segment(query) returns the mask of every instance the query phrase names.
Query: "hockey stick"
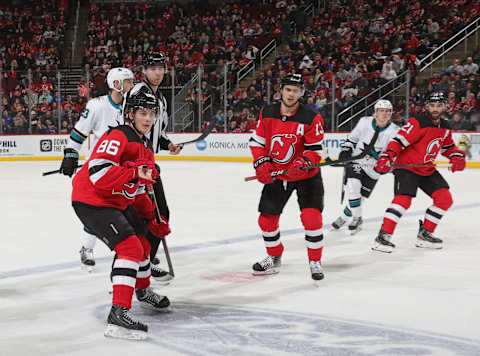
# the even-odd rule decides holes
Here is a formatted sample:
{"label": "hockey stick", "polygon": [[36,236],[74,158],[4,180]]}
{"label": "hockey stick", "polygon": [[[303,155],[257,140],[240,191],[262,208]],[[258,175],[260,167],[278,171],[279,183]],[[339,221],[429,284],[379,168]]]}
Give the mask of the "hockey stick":
{"label": "hockey stick", "polygon": [[184,146],[185,145],[195,143],[200,141],[207,137],[211,132],[213,129],[215,125],[214,124],[216,120],[211,120],[209,123],[209,124],[206,129],[202,132],[200,136],[192,140],[176,144],[181,150]]}
{"label": "hockey stick", "polygon": [[[45,176],[53,174],[59,173],[62,171],[59,169],[56,170],[44,172],[43,171],[42,176]],[[82,164],[80,165],[78,165],[75,169],[81,168],[84,165]]]}
{"label": "hockey stick", "polygon": [[[166,241],[166,237],[162,237],[161,240],[167,263],[168,264],[169,274],[173,277],[175,276],[171,259]],[[153,187],[148,185],[147,190],[149,195],[151,196],[154,203],[155,209],[155,214],[158,222],[161,223],[161,215],[158,206],[155,194],[154,195]]]}
{"label": "hockey stick", "polygon": [[347,167],[344,167],[342,181],[341,198],[340,204],[343,204],[344,199],[345,195],[345,188],[347,181],[347,177],[346,173]]}
{"label": "hockey stick", "polygon": [[[327,157],[324,162],[308,166],[303,168],[304,170],[308,170],[325,166],[334,165],[338,165],[347,163],[364,158],[373,147],[377,139],[381,128],[377,127],[370,143],[363,149],[361,153],[355,156],[352,156],[346,159],[340,160],[332,160]],[[284,170],[271,172],[272,178],[282,174],[288,173],[288,169]],[[244,181],[256,180],[257,176],[244,177]]]}

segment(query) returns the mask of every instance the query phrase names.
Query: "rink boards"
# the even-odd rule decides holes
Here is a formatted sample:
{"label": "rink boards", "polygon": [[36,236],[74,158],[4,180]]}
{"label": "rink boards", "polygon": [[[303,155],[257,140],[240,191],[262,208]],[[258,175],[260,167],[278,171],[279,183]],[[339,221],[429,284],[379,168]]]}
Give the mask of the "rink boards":
{"label": "rink boards", "polygon": [[[204,140],[184,146],[180,155],[176,156],[168,155],[166,150],[164,154],[155,156],[160,160],[186,160],[251,162],[252,159],[248,145],[250,134],[232,134],[212,133]],[[6,135],[0,136],[0,161],[61,160],[63,156],[63,151],[68,142],[68,135]],[[456,145],[467,153],[467,167],[480,167],[480,132],[454,132],[453,137]],[[349,132],[325,133],[324,142],[324,148],[330,157],[336,158]],[[168,135],[173,143],[179,143],[195,139],[200,134],[196,133],[173,133]],[[80,154],[82,160],[90,148],[91,136],[83,146]],[[440,161],[436,163],[448,163]]]}

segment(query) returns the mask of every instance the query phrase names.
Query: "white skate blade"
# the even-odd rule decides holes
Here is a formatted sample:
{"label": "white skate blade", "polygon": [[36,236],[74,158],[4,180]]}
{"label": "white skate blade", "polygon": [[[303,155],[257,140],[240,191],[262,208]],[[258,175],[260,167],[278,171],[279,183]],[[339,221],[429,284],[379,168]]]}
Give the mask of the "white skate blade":
{"label": "white skate blade", "polygon": [[356,234],[361,231],[361,227],[358,228],[353,230],[348,230],[350,231],[350,235],[352,236]]}
{"label": "white skate blade", "polygon": [[415,246],[419,248],[436,249],[442,249],[443,247],[443,243],[434,243],[419,239],[418,238]]}
{"label": "white skate blade", "polygon": [[166,313],[171,311],[170,307],[171,305],[168,306],[163,308],[156,308],[151,305],[147,303],[142,303],[144,302],[139,301],[140,305],[141,308],[147,311],[152,311],[158,313]]}
{"label": "white skate blade", "polygon": [[254,271],[253,270],[252,275],[256,276],[269,275],[270,275],[279,273],[279,269],[275,268],[271,268],[265,271]]}
{"label": "white skate blade", "polygon": [[329,231],[333,232],[337,232],[341,230],[344,226],[340,226],[338,229],[336,228],[331,224],[329,230]]}
{"label": "white skate blade", "polygon": [[393,251],[393,247],[384,245],[382,244],[377,243],[371,248],[374,252],[375,251],[386,253],[392,253]]}
{"label": "white skate blade", "polygon": [[128,329],[111,324],[107,324],[107,326],[104,332],[104,336],[107,337],[123,339],[134,340],[139,341],[144,340],[149,336],[146,332],[138,330],[134,330]]}
{"label": "white skate blade", "polygon": [[151,280],[151,284],[152,282],[157,286],[166,286],[170,285],[170,281],[161,281],[157,280],[152,277]]}
{"label": "white skate blade", "polygon": [[95,270],[94,266],[90,266],[82,264],[81,265],[81,270],[85,271],[89,273],[91,273]]}

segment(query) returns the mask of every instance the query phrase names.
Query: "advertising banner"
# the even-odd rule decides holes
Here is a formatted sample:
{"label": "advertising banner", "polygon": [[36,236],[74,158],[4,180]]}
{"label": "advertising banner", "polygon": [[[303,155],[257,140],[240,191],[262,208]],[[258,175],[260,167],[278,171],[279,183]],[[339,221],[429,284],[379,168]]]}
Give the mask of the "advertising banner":
{"label": "advertising banner", "polygon": [[[227,161],[244,161],[249,163],[252,159],[248,145],[250,134],[230,134],[212,133],[203,140],[192,144],[185,145],[180,155],[175,156],[169,155],[167,150],[159,152],[156,157],[161,160],[204,160]],[[63,156],[63,151],[68,142],[68,135],[12,135],[10,136],[0,136],[0,161],[13,160],[61,160]],[[461,150],[465,151],[470,166],[480,166],[480,132],[453,132],[453,138],[455,143]],[[324,148],[324,155],[336,159],[349,133],[339,132],[341,133],[325,133],[323,144]],[[168,134],[173,143],[181,143],[198,138],[199,133],[192,133]],[[89,151],[91,141],[89,138],[82,147],[80,154],[82,160]],[[439,161],[448,161],[442,156],[438,156]]]}

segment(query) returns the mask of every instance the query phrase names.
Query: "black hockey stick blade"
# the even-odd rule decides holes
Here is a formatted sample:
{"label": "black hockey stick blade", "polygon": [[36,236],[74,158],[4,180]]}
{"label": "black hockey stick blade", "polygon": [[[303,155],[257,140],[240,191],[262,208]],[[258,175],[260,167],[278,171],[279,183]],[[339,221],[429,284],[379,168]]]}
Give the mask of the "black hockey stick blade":
{"label": "black hockey stick blade", "polygon": [[[42,176],[46,176],[54,174],[60,173],[60,169],[58,169],[56,170],[44,172],[43,171]],[[77,169],[82,167],[84,165],[82,164],[83,165],[79,165],[75,168]]]}
{"label": "black hockey stick blade", "polygon": [[209,124],[206,129],[202,132],[200,136],[192,140],[176,144],[178,146],[182,149],[184,145],[195,143],[200,141],[207,137],[211,132],[215,126],[215,120],[211,120],[209,123]]}

